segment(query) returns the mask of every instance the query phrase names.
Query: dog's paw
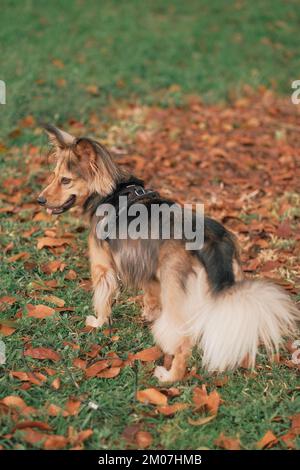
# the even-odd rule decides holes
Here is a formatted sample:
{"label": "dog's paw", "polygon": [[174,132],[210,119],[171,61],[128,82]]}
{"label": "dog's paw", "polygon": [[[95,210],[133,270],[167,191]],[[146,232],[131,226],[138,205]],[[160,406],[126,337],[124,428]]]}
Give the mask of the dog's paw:
{"label": "dog's paw", "polygon": [[104,323],[104,321],[100,318],[101,319],[94,317],[96,316],[90,315],[86,317],[86,326],[93,327],[93,328],[97,328],[101,327]]}
{"label": "dog's paw", "polygon": [[170,373],[165,367],[161,366],[157,366],[154,371],[154,376],[161,382],[172,382],[173,380],[173,379]]}
{"label": "dog's paw", "polygon": [[160,316],[161,310],[159,307],[153,308],[147,307],[149,306],[144,306],[142,313],[142,318],[149,322],[153,322],[155,320]]}

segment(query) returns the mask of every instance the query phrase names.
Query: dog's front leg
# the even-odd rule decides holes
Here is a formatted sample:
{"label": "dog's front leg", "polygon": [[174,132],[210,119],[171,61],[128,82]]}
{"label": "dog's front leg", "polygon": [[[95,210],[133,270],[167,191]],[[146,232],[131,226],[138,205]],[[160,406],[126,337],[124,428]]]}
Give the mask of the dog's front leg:
{"label": "dog's front leg", "polygon": [[90,262],[91,266],[91,274],[94,293],[93,302],[96,316],[90,315],[86,318],[86,325],[96,328],[101,326],[106,322],[107,322],[111,313],[111,307],[114,294],[118,287],[117,277],[113,266],[111,256],[107,248],[97,243],[92,234],[89,239]]}
{"label": "dog's front leg", "polygon": [[143,298],[144,306],[142,315],[145,320],[151,322],[158,318],[161,312],[160,289],[160,283],[156,280],[150,280],[144,287],[144,300]]}

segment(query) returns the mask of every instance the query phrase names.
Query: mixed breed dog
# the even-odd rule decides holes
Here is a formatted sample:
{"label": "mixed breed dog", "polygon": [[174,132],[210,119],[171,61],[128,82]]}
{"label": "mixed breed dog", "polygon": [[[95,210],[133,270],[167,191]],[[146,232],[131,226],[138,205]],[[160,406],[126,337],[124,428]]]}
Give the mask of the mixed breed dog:
{"label": "mixed breed dog", "polygon": [[[143,317],[150,322],[154,339],[166,355],[173,356],[170,367],[157,366],[153,374],[162,382],[180,381],[185,375],[187,362],[195,345],[202,351],[202,364],[208,371],[223,371],[236,368],[246,360],[250,367],[254,367],[259,346],[263,345],[269,353],[277,351],[284,336],[295,336],[300,313],[285,291],[269,281],[245,279],[239,259],[239,250],[234,236],[215,220],[204,217],[204,242],[202,248],[190,250],[186,249],[185,239],[165,238],[148,239],[111,237],[100,238],[97,234],[98,210],[103,204],[110,204],[115,208],[118,221],[119,201],[120,196],[126,197],[128,208],[138,203],[151,209],[152,205],[169,205],[174,202],[164,199],[156,192],[145,189],[142,181],[130,175],[118,166],[104,146],[88,137],[77,138],[53,126],[47,125],[45,129],[52,145],[49,158],[56,164],[48,185],[40,194],[37,201],[52,214],[60,214],[75,206],[80,206],[90,219],[89,250],[95,315],[88,315],[86,324],[95,328],[101,327],[110,317],[113,299],[119,287],[119,281],[126,286],[144,290],[144,300]],[[106,216],[99,216],[103,223]]]}

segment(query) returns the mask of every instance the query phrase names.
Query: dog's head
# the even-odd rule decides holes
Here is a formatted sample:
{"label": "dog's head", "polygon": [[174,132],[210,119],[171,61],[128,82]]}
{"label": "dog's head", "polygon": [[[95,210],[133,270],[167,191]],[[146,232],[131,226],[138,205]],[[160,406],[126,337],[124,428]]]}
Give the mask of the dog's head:
{"label": "dog's head", "polygon": [[55,164],[54,170],[50,177],[49,185],[42,191],[37,200],[39,204],[46,207],[48,212],[54,214],[61,214],[76,205],[83,206],[85,201],[91,194],[96,192],[104,196],[111,192],[121,177],[121,172],[114,163],[108,151],[101,144],[88,138],[76,138],[69,134],[53,126],[47,125],[45,129],[49,137],[52,149],[49,155],[49,160]]}

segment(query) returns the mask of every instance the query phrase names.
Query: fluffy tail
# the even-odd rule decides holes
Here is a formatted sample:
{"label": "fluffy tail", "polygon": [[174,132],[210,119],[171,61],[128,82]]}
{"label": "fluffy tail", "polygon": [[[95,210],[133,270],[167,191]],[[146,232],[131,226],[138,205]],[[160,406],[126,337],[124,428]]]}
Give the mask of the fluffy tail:
{"label": "fluffy tail", "polygon": [[211,298],[202,308],[200,314],[193,318],[190,324],[190,332],[203,351],[203,365],[210,371],[223,371],[227,369],[232,369],[238,366],[247,358],[249,366],[254,367],[258,346],[262,343],[269,353],[277,352],[282,338],[291,334],[295,335],[297,327],[295,322],[300,319],[299,312],[283,289],[267,281],[255,280],[245,280],[236,283],[231,287],[224,290]]}

